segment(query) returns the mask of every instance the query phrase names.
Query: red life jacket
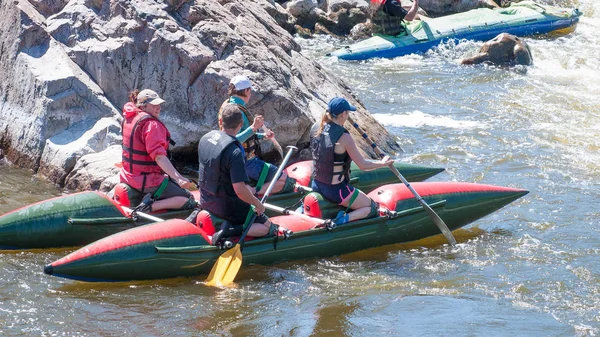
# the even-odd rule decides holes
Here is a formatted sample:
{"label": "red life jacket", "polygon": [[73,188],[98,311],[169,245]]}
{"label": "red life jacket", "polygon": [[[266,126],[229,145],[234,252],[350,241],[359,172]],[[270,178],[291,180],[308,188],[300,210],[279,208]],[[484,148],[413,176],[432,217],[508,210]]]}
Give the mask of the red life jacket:
{"label": "red life jacket", "polygon": [[[142,174],[157,173],[162,174],[163,172],[156,162],[150,157],[146,150],[142,132],[139,127],[145,122],[152,120],[156,121],[166,128],[161,121],[140,110],[133,118],[129,118],[125,117],[122,124],[122,168],[127,172],[131,174]],[[171,143],[170,134],[167,129],[167,142]]]}

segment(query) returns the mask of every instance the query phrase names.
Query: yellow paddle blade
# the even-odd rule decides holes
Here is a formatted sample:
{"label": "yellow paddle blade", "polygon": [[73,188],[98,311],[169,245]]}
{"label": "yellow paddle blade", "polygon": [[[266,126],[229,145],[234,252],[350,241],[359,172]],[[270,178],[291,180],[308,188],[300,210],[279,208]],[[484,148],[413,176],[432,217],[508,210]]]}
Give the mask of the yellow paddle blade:
{"label": "yellow paddle blade", "polygon": [[242,256],[241,247],[239,244],[235,246],[239,246],[240,248],[235,250],[234,254],[232,257],[229,267],[224,275],[221,280],[221,285],[227,286],[231,284],[234,280],[241,267],[242,263]]}
{"label": "yellow paddle blade", "polygon": [[242,256],[240,243],[236,245],[236,246],[222,254],[216,262],[211,271],[206,281],[206,285],[213,286],[228,285],[232,283],[240,268],[242,263]]}

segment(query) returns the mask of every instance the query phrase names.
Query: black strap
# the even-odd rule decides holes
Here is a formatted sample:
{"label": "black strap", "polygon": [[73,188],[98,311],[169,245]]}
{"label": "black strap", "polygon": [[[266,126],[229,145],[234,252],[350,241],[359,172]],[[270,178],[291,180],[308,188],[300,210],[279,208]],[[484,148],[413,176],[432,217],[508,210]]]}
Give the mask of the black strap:
{"label": "black strap", "polygon": [[142,174],[143,176],[143,180],[141,188],[141,192],[144,193],[146,182],[147,174]]}
{"label": "black strap", "polygon": [[[129,146],[130,144],[131,148],[123,146],[124,149],[129,152],[129,160],[124,160],[130,164],[130,173],[134,174],[133,165],[134,164],[138,164],[140,163],[136,163],[133,159],[134,151],[133,149],[134,139],[135,134],[140,122],[149,118],[153,118],[152,116],[148,115],[146,115],[137,120],[133,127],[132,128],[129,141]],[[142,186],[142,192],[143,190],[145,185],[145,181],[146,177],[144,175],[144,182]],[[134,153],[137,154],[141,154],[148,155],[147,151],[143,151],[143,153]],[[151,164],[139,164],[142,165],[153,165]],[[148,163],[148,161],[143,161],[144,163]],[[156,165],[156,163],[153,164]]]}
{"label": "black strap", "polygon": [[145,161],[135,160],[122,156],[122,160],[131,164],[147,166],[156,166],[158,165],[154,162],[156,161]]}

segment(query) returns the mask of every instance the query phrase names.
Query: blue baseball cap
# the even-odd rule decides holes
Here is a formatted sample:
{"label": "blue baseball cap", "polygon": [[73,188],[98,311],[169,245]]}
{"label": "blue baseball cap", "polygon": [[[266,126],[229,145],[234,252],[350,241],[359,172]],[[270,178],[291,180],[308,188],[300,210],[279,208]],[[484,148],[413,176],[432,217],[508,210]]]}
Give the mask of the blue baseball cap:
{"label": "blue baseball cap", "polygon": [[335,97],[329,101],[328,105],[328,109],[329,113],[334,116],[338,116],[340,114],[345,111],[356,111],[356,107],[352,106],[347,100],[341,97]]}

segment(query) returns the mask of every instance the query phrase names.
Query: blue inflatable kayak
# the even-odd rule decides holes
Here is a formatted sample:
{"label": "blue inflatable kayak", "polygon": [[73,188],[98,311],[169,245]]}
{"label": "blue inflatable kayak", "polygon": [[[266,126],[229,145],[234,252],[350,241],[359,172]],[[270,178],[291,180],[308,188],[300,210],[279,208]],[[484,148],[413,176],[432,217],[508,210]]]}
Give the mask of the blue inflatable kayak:
{"label": "blue inflatable kayak", "polygon": [[501,33],[508,33],[518,36],[523,36],[555,32],[566,33],[573,31],[582,13],[576,9],[565,9],[557,7],[537,4],[530,1],[525,1],[518,3],[513,3],[510,7],[493,9],[484,8],[423,21],[411,21],[406,26],[406,32],[398,36],[377,35],[352,45],[337,50],[327,55],[347,60],[363,60],[376,57],[389,58],[426,51],[445,41],[452,39],[458,40],[465,39],[484,41],[491,39]]}

